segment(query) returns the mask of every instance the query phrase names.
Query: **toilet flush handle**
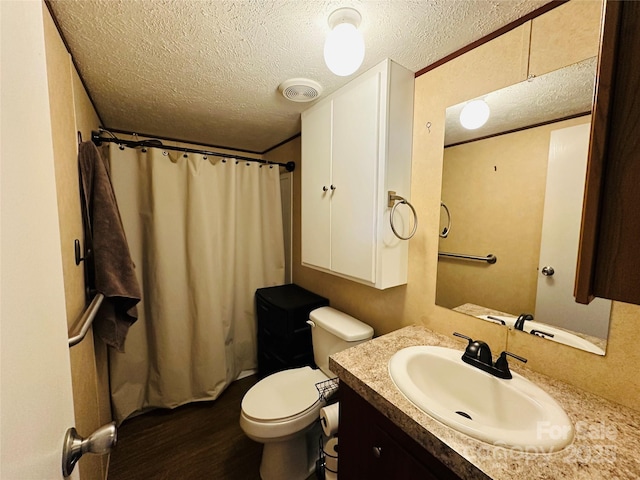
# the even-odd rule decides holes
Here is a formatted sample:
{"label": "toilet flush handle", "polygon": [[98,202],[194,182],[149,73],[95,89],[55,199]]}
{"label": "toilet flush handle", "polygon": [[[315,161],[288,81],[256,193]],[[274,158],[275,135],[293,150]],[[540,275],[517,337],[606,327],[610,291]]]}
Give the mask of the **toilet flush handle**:
{"label": "toilet flush handle", "polygon": [[313,328],[317,327],[316,326],[316,325],[312,320],[308,320],[305,322]]}

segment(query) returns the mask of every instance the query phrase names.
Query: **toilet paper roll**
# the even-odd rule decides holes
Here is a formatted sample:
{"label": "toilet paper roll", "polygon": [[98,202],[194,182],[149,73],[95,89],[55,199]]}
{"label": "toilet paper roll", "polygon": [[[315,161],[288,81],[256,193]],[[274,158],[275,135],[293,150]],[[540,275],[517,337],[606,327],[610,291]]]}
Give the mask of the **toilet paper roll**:
{"label": "toilet paper roll", "polygon": [[338,473],[338,440],[335,436],[327,441],[324,447],[325,465],[325,471],[327,472]]}
{"label": "toilet paper roll", "polygon": [[330,437],[334,435],[338,432],[339,412],[339,402],[334,403],[334,404],[321,408],[320,413],[320,420],[322,428],[326,436]]}

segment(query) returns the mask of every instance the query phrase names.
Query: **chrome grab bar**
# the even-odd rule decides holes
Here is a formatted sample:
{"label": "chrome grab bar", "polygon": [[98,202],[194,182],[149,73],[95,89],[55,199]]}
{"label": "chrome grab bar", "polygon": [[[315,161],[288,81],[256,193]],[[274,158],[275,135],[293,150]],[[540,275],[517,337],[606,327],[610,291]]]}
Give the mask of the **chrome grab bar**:
{"label": "chrome grab bar", "polygon": [[438,252],[438,257],[445,257],[465,259],[472,260],[480,261],[484,261],[490,264],[494,264],[497,262],[497,258],[494,254],[489,254],[486,256],[479,256],[462,254],[446,252]]}
{"label": "chrome grab bar", "polygon": [[69,338],[68,341],[69,347],[75,346],[83,340],[87,333],[104,299],[104,295],[101,293],[97,293],[92,300],[90,304],[76,323],[81,323],[82,325],[80,332],[75,336]]}

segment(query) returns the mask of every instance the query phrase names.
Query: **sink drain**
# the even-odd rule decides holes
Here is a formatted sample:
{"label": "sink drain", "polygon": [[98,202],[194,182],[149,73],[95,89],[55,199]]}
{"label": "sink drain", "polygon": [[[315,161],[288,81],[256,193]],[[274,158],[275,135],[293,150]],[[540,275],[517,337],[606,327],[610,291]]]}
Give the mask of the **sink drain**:
{"label": "sink drain", "polygon": [[466,412],[460,411],[456,411],[457,414],[469,419],[472,420],[472,417],[468,414]]}

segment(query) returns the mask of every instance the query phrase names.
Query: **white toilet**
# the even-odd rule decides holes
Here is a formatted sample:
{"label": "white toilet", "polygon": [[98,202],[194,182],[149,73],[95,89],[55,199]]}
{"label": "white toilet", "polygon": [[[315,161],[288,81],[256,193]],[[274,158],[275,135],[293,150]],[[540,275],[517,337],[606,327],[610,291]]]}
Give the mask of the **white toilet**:
{"label": "white toilet", "polygon": [[320,369],[313,369],[309,366],[286,370],[267,376],[252,387],[243,398],[240,425],[245,434],[253,440],[264,444],[260,472],[261,480],[305,480],[313,471],[317,457],[319,435],[322,433],[318,423],[320,409],[326,404],[320,397],[316,384],[335,377],[328,367],[329,355],[371,339],[373,335],[373,328],[346,314],[330,307],[322,307],[311,311],[309,322],[312,327],[312,342],[315,362]]}

